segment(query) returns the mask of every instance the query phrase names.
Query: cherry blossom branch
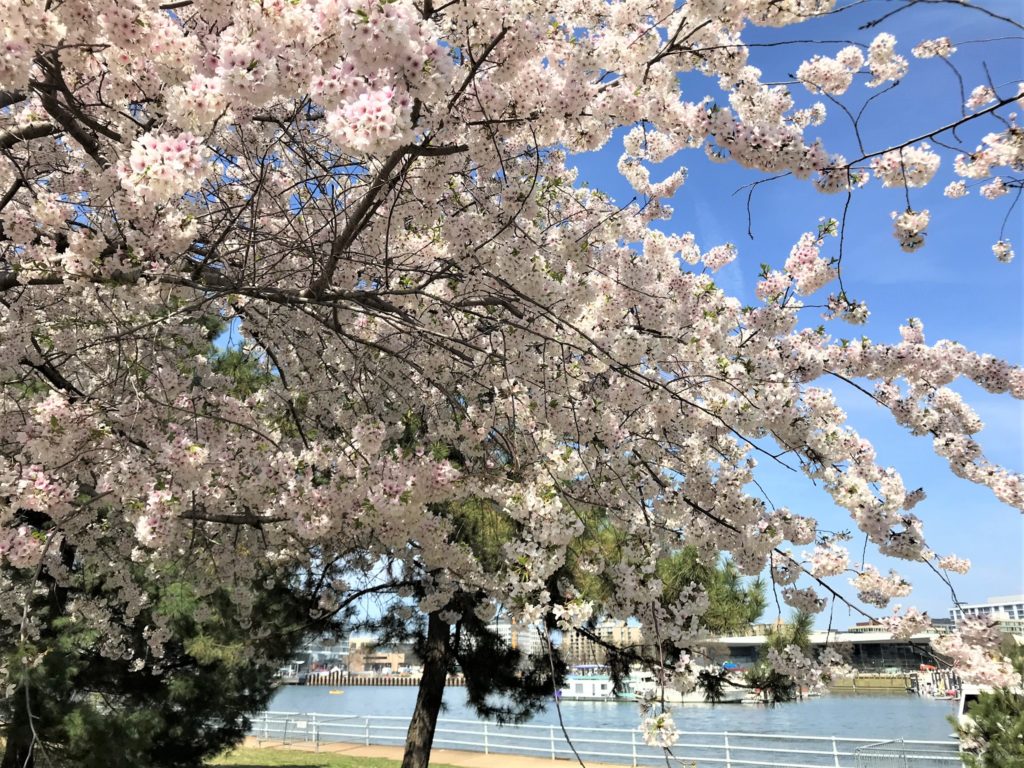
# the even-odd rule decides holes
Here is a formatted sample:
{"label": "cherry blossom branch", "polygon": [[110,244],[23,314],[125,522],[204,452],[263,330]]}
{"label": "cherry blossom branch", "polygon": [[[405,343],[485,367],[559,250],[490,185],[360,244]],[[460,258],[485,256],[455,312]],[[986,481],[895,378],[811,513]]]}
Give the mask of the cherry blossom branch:
{"label": "cherry blossom branch", "polygon": [[479,58],[474,58],[470,44],[466,43],[466,52],[471,62],[471,66],[461,84],[455,91],[453,95],[449,100],[447,106],[448,111],[451,111],[474,79],[487,58],[502,41],[508,32],[508,27],[502,26],[501,30],[487,45]]}
{"label": "cherry blossom branch", "polygon": [[18,143],[56,134],[61,131],[51,123],[46,121],[35,121],[10,129],[0,131],[0,150],[5,150],[14,146]]}
{"label": "cherry blossom branch", "polygon": [[[342,253],[350,247],[372,214],[380,204],[379,196],[386,189],[390,190],[408,171],[413,159],[419,156],[451,154],[463,151],[467,148],[463,145],[448,147],[433,147],[426,144],[401,147],[390,154],[376,173],[367,190],[350,215],[346,228],[332,241],[330,253],[321,273],[311,284],[308,293],[317,298],[330,284]],[[405,157],[407,162],[396,178],[390,176]]]}
{"label": "cherry blossom branch", "polygon": [[880,156],[887,153],[900,150],[929,139],[948,131],[953,131],[957,128],[976,119],[992,113],[1001,108],[1016,101],[1020,96],[999,99],[995,104],[975,112],[930,132],[885,149],[865,154],[842,167],[850,168],[854,165],[868,159]]}
{"label": "cherry blossom branch", "polygon": [[286,522],[290,518],[283,516],[266,516],[255,514],[224,514],[201,511],[197,509],[196,511],[183,512],[179,515],[182,519],[233,525],[244,525],[258,528],[266,524]]}
{"label": "cherry blossom branch", "polygon": [[994,19],[1005,22],[1023,30],[1024,25],[1011,18],[998,14],[985,7],[973,4],[964,0],[907,0],[905,4],[873,20],[861,25],[860,29],[869,29],[877,26],[895,15],[911,8],[918,4],[949,4],[980,12]]}
{"label": "cherry blossom branch", "polygon": [[14,90],[0,90],[0,109],[2,109],[25,100],[28,98],[28,94],[24,91]]}

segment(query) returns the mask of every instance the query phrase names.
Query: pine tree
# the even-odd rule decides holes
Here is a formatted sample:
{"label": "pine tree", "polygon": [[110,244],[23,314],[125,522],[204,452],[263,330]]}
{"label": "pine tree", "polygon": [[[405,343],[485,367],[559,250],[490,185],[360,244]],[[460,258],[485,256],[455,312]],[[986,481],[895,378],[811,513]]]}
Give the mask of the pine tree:
{"label": "pine tree", "polygon": [[[254,609],[260,627],[258,632],[221,591],[201,597],[174,573],[162,573],[158,579],[139,576],[149,603],[133,623],[134,633],[118,640],[145,658],[149,630],[159,625],[169,636],[159,657],[140,670],[131,661],[110,652],[109,641],[95,629],[68,617],[59,601],[72,598],[53,584],[31,609],[49,611],[43,634],[23,640],[15,628],[0,635],[0,651],[5,659],[18,653],[38,660],[0,707],[6,741],[3,768],[31,768],[34,764],[108,768],[197,766],[204,759],[240,742],[250,727],[249,716],[264,709],[274,690],[274,672],[293,655],[302,639],[310,604],[289,587],[286,574],[277,574],[280,586],[270,590]],[[93,589],[107,589],[113,585],[94,584]]]}
{"label": "pine tree", "polygon": [[791,646],[809,658],[812,654],[810,635],[814,621],[814,614],[804,611],[796,611],[790,622],[773,627],[760,649],[758,661],[746,672],[747,683],[759,690],[766,701],[774,703],[794,700],[800,696],[800,688],[791,678],[776,671],[767,656],[772,651],[783,652]]}
{"label": "pine tree", "polygon": [[[216,570],[194,553],[183,553],[179,563],[154,571],[141,563],[128,568],[129,582],[109,580],[88,570],[87,562],[65,541],[61,541],[57,566],[43,566],[33,575],[6,568],[0,577],[34,583],[25,611],[44,618],[39,631],[27,635],[16,621],[0,627],[0,663],[22,669],[21,658],[34,660],[0,702],[0,734],[5,746],[0,768],[32,768],[35,764],[86,768],[191,767],[241,741],[250,728],[249,716],[264,709],[273,693],[276,671],[293,656],[311,626],[310,613],[316,608],[318,582],[286,566],[255,565],[251,576],[265,585],[250,612],[241,612],[225,588],[198,589],[208,568],[207,583],[217,585]],[[213,343],[227,327],[219,317],[202,318],[216,371],[228,377],[232,393],[244,396],[264,386],[272,375],[263,361],[240,349],[224,349]],[[137,614],[126,617],[113,599],[107,626],[122,628],[121,637],[102,632],[103,619],[82,622],[71,607],[79,600],[103,608],[105,596],[128,590],[136,595]],[[22,521],[44,532],[51,524],[45,513],[18,510]],[[113,535],[105,544],[112,558],[124,555]],[[344,616],[338,613],[315,625],[320,628]],[[149,640],[156,633],[161,635],[158,652]]]}
{"label": "pine tree", "polygon": [[[951,718],[964,745],[963,762],[969,768],[1001,768],[1024,765],[1024,693],[1020,689],[996,688],[980,694],[977,700],[966,713],[969,721],[962,723]],[[1024,647],[1011,641],[1004,650],[1019,675],[1024,675]]]}

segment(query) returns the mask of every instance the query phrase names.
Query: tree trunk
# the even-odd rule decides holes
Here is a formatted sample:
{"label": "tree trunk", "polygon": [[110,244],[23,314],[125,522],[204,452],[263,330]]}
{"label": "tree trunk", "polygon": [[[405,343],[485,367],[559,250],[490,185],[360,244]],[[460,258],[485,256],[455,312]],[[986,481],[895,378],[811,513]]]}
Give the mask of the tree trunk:
{"label": "tree trunk", "polygon": [[423,674],[419,687],[415,709],[407,733],[405,750],[402,768],[428,768],[432,744],[443,695],[450,659],[450,626],[441,620],[437,612],[428,614],[428,630],[423,661]]}
{"label": "tree trunk", "polygon": [[19,684],[13,697],[15,702],[12,713],[12,720],[3,733],[6,743],[0,768],[34,768],[34,738],[29,720],[29,715],[23,687]]}

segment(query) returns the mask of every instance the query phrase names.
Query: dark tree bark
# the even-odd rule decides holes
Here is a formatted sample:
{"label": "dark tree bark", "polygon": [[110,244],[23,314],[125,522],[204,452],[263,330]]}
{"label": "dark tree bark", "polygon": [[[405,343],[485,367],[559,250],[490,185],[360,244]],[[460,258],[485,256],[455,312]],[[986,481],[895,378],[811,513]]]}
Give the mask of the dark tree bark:
{"label": "dark tree bark", "polygon": [[419,688],[414,712],[407,733],[406,744],[402,768],[428,768],[433,740],[451,659],[450,626],[439,617],[437,611],[428,614],[428,630],[423,656],[423,675]]}
{"label": "dark tree bark", "polygon": [[3,732],[6,743],[0,768],[34,768],[34,737],[32,731],[24,688],[20,684],[16,689],[14,696],[15,705],[12,712],[12,720]]}

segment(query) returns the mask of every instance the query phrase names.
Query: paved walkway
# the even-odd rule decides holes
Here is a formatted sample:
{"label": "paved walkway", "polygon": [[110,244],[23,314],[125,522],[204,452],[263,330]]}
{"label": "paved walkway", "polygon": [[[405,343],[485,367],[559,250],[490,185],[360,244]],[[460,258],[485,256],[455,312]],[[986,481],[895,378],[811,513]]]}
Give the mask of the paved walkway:
{"label": "paved walkway", "polygon": [[[431,763],[445,764],[459,768],[560,768],[579,764],[562,757],[556,760],[507,754],[487,754],[447,749],[433,749],[431,753]],[[326,754],[340,754],[351,757],[365,757],[388,758],[401,761],[404,747],[397,746],[365,745],[341,743],[322,743],[318,752]],[[251,736],[246,738],[244,746],[248,748],[283,748],[282,742],[259,740]],[[315,750],[312,744],[298,742],[289,744],[284,748],[310,752]],[[586,768],[623,768],[622,764],[614,765],[586,760]]]}

